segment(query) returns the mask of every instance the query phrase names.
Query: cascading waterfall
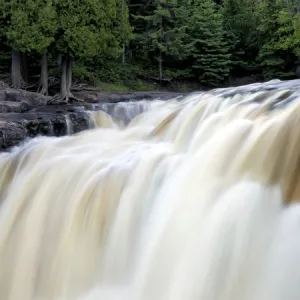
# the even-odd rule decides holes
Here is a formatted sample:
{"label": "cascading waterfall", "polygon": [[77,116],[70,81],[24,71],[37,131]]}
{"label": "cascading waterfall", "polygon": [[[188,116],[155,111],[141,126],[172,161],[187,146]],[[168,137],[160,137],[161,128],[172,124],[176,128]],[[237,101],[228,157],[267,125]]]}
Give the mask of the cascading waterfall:
{"label": "cascading waterfall", "polygon": [[273,81],[268,83],[251,85],[238,88],[220,89],[205,93],[194,93],[180,101],[154,102],[151,107],[120,127],[109,114],[102,112],[92,115],[97,128],[70,136],[58,138],[36,138],[0,156],[0,300],[11,300],[250,300],[300,300],[300,205],[300,81]]}
{"label": "cascading waterfall", "polygon": [[95,112],[100,110],[108,114],[115,120],[116,120],[122,124],[126,125],[134,118],[138,115],[150,109],[152,105],[154,105],[154,107],[157,102],[163,102],[161,101],[155,101],[151,102],[144,100],[140,100],[142,101],[134,101],[114,103],[100,103],[96,105],[94,105],[94,110]]}
{"label": "cascading waterfall", "polygon": [[65,116],[67,130],[67,134],[70,135],[74,133],[73,126],[72,122],[69,115],[67,113]]}

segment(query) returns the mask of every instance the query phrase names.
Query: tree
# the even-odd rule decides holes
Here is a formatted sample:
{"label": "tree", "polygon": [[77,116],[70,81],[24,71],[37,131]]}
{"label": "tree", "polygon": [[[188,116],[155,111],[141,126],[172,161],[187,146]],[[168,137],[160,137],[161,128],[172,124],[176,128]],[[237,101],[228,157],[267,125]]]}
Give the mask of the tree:
{"label": "tree", "polygon": [[129,14],[127,2],[129,2],[129,0],[121,0],[121,5],[118,5],[118,17],[120,25],[120,32],[122,43],[122,62],[124,65],[126,58],[126,47],[133,36],[132,33],[132,28],[129,21]]}
{"label": "tree", "polygon": [[258,27],[260,34],[260,49],[258,57],[259,62],[262,70],[262,74],[265,79],[280,78],[289,78],[295,74],[291,71],[290,58],[293,56],[292,51],[287,50],[285,51],[282,50],[282,45],[280,45],[281,36],[280,31],[282,31],[285,26],[283,28],[279,17],[280,13],[284,6],[281,0],[265,0],[260,2],[259,8],[258,12],[260,16],[260,24]]}
{"label": "tree", "polygon": [[223,82],[228,77],[230,69],[229,68],[230,60],[229,47],[225,40],[225,32],[223,26],[223,16],[216,8],[216,4],[211,0],[204,0],[200,2],[194,2],[192,14],[189,21],[189,32],[191,40],[190,47],[192,56],[194,60],[192,67],[200,82],[204,84],[212,85],[216,85]]}
{"label": "tree", "polygon": [[115,49],[119,47],[120,35],[117,31],[116,6],[115,0],[86,0],[82,1],[64,0],[53,0],[55,4],[59,22],[59,29],[55,36],[56,40],[56,51],[61,54],[61,82],[60,95],[63,100],[68,101],[74,97],[71,92],[72,78],[72,66],[75,57],[91,57],[103,53],[112,52],[117,53]]}
{"label": "tree", "polygon": [[224,19],[224,27],[226,31],[227,39],[230,46],[232,55],[231,58],[233,72],[239,74],[253,72],[257,67],[256,60],[259,50],[259,41],[260,37],[257,29],[260,23],[260,16],[258,13],[258,5],[262,0],[224,0],[223,3],[222,12]]}
{"label": "tree", "polygon": [[43,57],[41,65],[41,74],[40,78],[42,87],[42,92],[46,94],[48,89],[47,58],[46,53],[49,46],[54,40],[54,34],[57,29],[57,16],[51,1],[45,0],[11,0],[9,1],[5,1],[5,6],[6,16],[9,20],[6,24],[5,32],[8,44],[12,47],[12,85],[16,88],[20,88],[23,80],[21,72],[21,53],[27,53],[34,52],[41,53]]}
{"label": "tree", "polygon": [[181,4],[180,1],[174,0],[155,0],[150,8],[151,13],[146,15],[140,15],[136,16],[136,19],[144,21],[146,30],[143,32],[137,35],[137,40],[144,50],[153,55],[158,63],[159,76],[159,80],[163,80],[163,62],[166,57],[169,56],[175,57],[180,60],[186,55],[183,42],[186,35],[186,27],[182,21],[187,12]]}
{"label": "tree", "polygon": [[285,8],[280,10],[278,17],[278,21],[280,25],[279,30],[278,28],[277,34],[279,37],[277,48],[286,51],[292,51],[296,56],[295,62],[296,66],[296,70],[295,71],[298,77],[300,77],[300,0],[284,0],[284,4]]}

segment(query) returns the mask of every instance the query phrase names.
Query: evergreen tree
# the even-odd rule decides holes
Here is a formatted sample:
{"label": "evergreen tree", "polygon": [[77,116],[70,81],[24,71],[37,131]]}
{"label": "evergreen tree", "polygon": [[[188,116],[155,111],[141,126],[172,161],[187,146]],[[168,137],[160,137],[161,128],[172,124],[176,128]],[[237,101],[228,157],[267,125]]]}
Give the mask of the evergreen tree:
{"label": "evergreen tree", "polygon": [[12,85],[16,88],[20,88],[22,84],[21,64],[22,58],[21,53],[25,53],[35,52],[43,54],[41,69],[41,82],[43,86],[43,92],[47,94],[47,85],[48,81],[47,70],[47,60],[46,53],[49,46],[54,40],[54,34],[57,29],[57,16],[51,1],[45,0],[5,0],[4,4],[5,10],[6,26],[4,26],[7,43],[12,47]]}
{"label": "evergreen tree", "polygon": [[262,70],[262,74],[265,79],[280,78],[288,78],[294,75],[290,68],[289,61],[293,55],[291,51],[282,51],[282,47],[281,42],[280,33],[283,29],[279,16],[283,8],[283,1],[265,0],[260,3],[259,11],[261,23],[258,29],[260,31],[261,41],[261,45],[258,58]]}
{"label": "evergreen tree", "polygon": [[61,55],[61,97],[66,101],[73,97],[71,93],[72,77],[72,68],[74,57],[89,57],[98,55],[100,53],[113,53],[118,54],[120,38],[120,34],[117,30],[116,26],[117,22],[116,15],[116,5],[115,0],[64,0],[53,0],[55,4],[59,22],[59,29],[55,36],[56,40],[56,49]]}
{"label": "evergreen tree", "polygon": [[149,36],[148,30],[151,30],[149,22],[147,21],[147,17],[151,16],[154,10],[153,1],[143,0],[131,0],[129,5],[130,17],[130,21],[134,29],[134,38],[131,44],[131,48],[133,52],[133,55],[135,59],[141,62],[149,62],[150,58],[150,51],[148,43],[149,39],[148,34]]}
{"label": "evergreen tree", "polygon": [[159,76],[159,80],[163,80],[163,62],[166,57],[175,57],[179,60],[186,56],[183,42],[186,35],[186,27],[183,22],[187,13],[184,6],[178,0],[154,0],[152,8],[150,6],[151,14],[147,15],[140,15],[136,18],[145,22],[145,31],[137,36],[139,45],[142,45],[142,49],[148,51],[148,55],[153,54],[158,64]]}
{"label": "evergreen tree", "polygon": [[276,45],[278,49],[282,50],[285,52],[291,51],[296,56],[295,60],[296,72],[297,76],[300,77],[300,0],[284,0],[284,9],[281,9],[278,15],[278,22],[280,26],[277,31],[278,41]]}
{"label": "evergreen tree", "polygon": [[223,3],[222,13],[224,17],[224,27],[226,31],[227,39],[230,45],[232,55],[231,59],[232,63],[233,72],[239,74],[253,72],[257,67],[256,60],[259,50],[259,32],[257,29],[260,23],[260,16],[258,13],[258,6],[261,0],[254,1],[252,0],[224,0]]}
{"label": "evergreen tree", "polygon": [[129,42],[132,38],[133,37],[132,32],[132,28],[129,21],[129,12],[127,2],[126,0],[121,0],[121,3],[117,1],[118,7],[118,17],[120,29],[120,34],[122,42],[122,62],[124,65],[126,58],[126,46],[127,48]]}
{"label": "evergreen tree", "polygon": [[200,2],[196,1],[193,5],[193,11],[189,23],[189,31],[191,40],[190,47],[192,56],[194,60],[192,68],[202,84],[215,85],[224,82],[228,76],[230,70],[229,68],[230,60],[229,47],[225,40],[225,32],[223,26],[223,16],[216,8],[215,3],[211,0],[204,0]]}
{"label": "evergreen tree", "polygon": [[[7,58],[11,56],[12,85],[19,89],[27,78],[26,56],[30,60],[30,76],[38,75],[35,70],[36,62],[41,56],[40,92],[47,94],[48,86],[47,62],[49,54],[60,57],[61,81],[61,97],[67,101],[71,98],[72,64],[76,61],[76,76],[93,81],[95,77],[110,81],[137,76],[152,77],[153,72],[158,73],[158,79],[162,81],[167,77],[175,78],[192,76],[193,81],[196,77],[202,84],[213,85],[222,85],[228,76],[263,75],[265,79],[278,78],[294,78],[296,73],[300,77],[300,0],[146,0],[2,0],[0,7],[0,59],[3,63],[0,69],[1,74],[7,73]],[[111,65],[117,74],[113,74]],[[124,69],[130,76],[124,75]]]}

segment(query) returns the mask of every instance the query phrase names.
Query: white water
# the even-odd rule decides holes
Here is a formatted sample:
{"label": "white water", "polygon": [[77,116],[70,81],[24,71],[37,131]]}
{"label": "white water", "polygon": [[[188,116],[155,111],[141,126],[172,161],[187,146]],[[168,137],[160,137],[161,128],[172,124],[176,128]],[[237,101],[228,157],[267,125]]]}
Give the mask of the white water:
{"label": "white water", "polygon": [[74,130],[72,122],[69,115],[67,114],[65,115],[66,125],[66,129],[67,135],[70,135],[74,133]]}
{"label": "white water", "polygon": [[37,138],[0,157],[0,299],[7,300],[242,300],[300,300],[300,206],[300,103],[298,99],[299,81],[250,85],[236,89],[221,89],[206,93],[193,94],[182,101],[171,100],[167,102],[155,101],[148,106],[146,111],[121,126],[104,112],[91,113],[96,129],[61,138]]}

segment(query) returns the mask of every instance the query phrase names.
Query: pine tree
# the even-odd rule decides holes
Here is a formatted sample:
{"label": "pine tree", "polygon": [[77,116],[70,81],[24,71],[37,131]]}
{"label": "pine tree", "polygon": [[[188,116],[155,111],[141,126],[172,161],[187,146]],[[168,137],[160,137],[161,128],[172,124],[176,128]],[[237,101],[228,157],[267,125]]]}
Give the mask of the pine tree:
{"label": "pine tree", "polygon": [[205,0],[200,2],[195,2],[193,5],[193,12],[189,22],[189,29],[191,41],[190,45],[192,57],[194,58],[193,67],[194,71],[201,83],[211,85],[216,85],[223,82],[228,77],[230,69],[229,68],[230,60],[229,47],[224,38],[225,32],[223,28],[223,18],[221,13],[216,8],[215,3],[211,0]]}
{"label": "pine tree", "polygon": [[231,58],[233,71],[238,74],[252,72],[257,68],[256,59],[259,49],[259,32],[257,29],[260,23],[260,17],[257,11],[258,6],[261,0],[254,1],[252,0],[224,0],[223,3],[222,12],[224,19],[224,27],[226,31],[227,40],[230,45],[232,56]]}
{"label": "pine tree", "polygon": [[155,0],[150,7],[151,14],[137,16],[136,19],[141,20],[145,22],[145,31],[137,35],[137,40],[143,50],[147,52],[148,56],[153,54],[158,64],[159,76],[159,80],[163,80],[163,62],[166,57],[175,57],[179,60],[183,58],[186,55],[183,43],[186,35],[186,27],[183,21],[185,18],[187,12],[181,4],[180,1],[174,0]]}
{"label": "pine tree", "polygon": [[122,64],[124,64],[126,60],[126,48],[128,45],[129,41],[133,38],[132,29],[132,28],[129,21],[129,14],[128,5],[126,0],[122,0],[118,2],[117,1],[118,9],[117,7],[117,12],[119,23],[120,29],[120,33],[122,44]]}

